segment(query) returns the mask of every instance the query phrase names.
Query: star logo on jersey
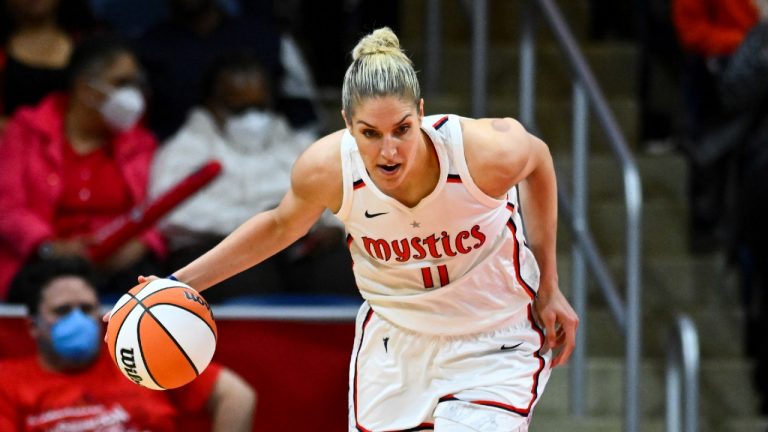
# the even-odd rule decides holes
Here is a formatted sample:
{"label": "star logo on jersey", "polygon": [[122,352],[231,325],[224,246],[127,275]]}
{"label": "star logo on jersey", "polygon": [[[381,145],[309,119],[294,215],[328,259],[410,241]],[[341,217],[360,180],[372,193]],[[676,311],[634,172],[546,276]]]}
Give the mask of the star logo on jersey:
{"label": "star logo on jersey", "polygon": [[366,218],[374,218],[383,215],[387,214],[389,212],[371,213],[370,213],[366,210],[364,214]]}
{"label": "star logo on jersey", "polygon": [[410,225],[414,228],[420,228],[420,223],[416,221],[413,221]]}

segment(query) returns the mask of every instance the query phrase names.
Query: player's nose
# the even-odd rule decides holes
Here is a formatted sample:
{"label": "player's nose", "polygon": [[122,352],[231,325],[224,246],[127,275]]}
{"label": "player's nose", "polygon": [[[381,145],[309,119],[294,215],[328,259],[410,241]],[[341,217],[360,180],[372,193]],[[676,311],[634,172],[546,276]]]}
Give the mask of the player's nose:
{"label": "player's nose", "polygon": [[381,149],[381,155],[386,158],[389,159],[393,158],[397,153],[397,146],[394,139],[391,137],[385,137]]}

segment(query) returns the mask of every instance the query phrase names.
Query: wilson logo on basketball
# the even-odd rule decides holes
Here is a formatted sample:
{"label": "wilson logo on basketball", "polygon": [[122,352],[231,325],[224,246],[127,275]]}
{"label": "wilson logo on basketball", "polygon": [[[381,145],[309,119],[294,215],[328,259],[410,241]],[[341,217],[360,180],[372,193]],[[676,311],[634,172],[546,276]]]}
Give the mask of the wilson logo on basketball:
{"label": "wilson logo on basketball", "polygon": [[127,376],[133,381],[137,384],[140,384],[143,378],[137,374],[136,365],[133,348],[121,348],[120,351],[120,357],[123,368]]}
{"label": "wilson logo on basketball", "polygon": [[203,299],[201,297],[194,294],[188,291],[185,291],[184,294],[187,299],[195,302],[205,307],[210,311],[210,307],[208,303]]}
{"label": "wilson logo on basketball", "polygon": [[393,256],[396,261],[405,262],[412,259],[420,260],[429,256],[433,258],[452,257],[461,254],[469,254],[472,250],[480,248],[485,243],[486,235],[481,232],[479,225],[475,225],[469,230],[464,230],[459,232],[453,237],[445,231],[441,232],[439,236],[435,233],[423,238],[415,237],[389,241],[382,239],[373,239],[366,237],[362,237],[364,249],[371,257],[388,262]]}

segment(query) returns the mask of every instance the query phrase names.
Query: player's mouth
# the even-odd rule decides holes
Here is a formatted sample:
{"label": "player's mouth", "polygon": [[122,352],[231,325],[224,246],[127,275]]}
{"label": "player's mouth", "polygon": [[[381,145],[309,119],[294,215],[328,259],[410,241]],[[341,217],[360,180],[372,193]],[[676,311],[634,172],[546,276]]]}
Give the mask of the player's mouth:
{"label": "player's mouth", "polygon": [[396,163],[398,164],[381,164],[377,165],[379,171],[382,175],[387,176],[392,176],[396,174],[399,170],[400,169],[402,164]]}

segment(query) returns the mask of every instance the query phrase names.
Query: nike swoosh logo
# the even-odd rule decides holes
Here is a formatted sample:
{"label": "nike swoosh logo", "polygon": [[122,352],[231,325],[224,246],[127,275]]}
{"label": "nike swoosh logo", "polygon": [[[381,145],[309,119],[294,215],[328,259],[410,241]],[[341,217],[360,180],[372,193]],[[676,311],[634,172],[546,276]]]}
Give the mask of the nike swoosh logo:
{"label": "nike swoosh logo", "polygon": [[502,345],[500,349],[503,350],[512,350],[522,345],[522,342],[519,343],[511,346]]}
{"label": "nike swoosh logo", "polygon": [[389,212],[373,213],[369,213],[366,209],[365,213],[365,217],[368,218],[372,218],[383,215],[387,214]]}

